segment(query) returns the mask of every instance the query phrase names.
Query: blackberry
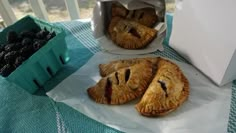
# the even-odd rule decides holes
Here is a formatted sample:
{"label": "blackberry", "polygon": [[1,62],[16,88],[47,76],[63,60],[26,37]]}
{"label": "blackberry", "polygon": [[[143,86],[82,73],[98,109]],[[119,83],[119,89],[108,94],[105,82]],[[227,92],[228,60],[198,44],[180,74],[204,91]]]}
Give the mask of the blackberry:
{"label": "blackberry", "polygon": [[40,28],[38,27],[34,28],[33,27],[30,31],[34,33],[35,33],[36,36],[36,33],[40,31]]}
{"label": "blackberry", "polygon": [[12,71],[13,72],[15,69],[12,65],[8,64],[7,64],[5,65],[1,68],[0,73],[3,77],[6,77],[10,75]]}
{"label": "blackberry", "polygon": [[36,38],[39,39],[43,39],[44,37],[43,33],[40,31],[36,34]]}
{"label": "blackberry", "polygon": [[5,52],[5,51],[1,51],[3,52],[0,52],[0,59],[1,65],[4,60]]}
{"label": "blackberry", "polygon": [[15,43],[14,50],[18,50],[17,51],[21,49],[22,48],[22,44],[20,42],[16,42],[18,43]]}
{"label": "blackberry", "polygon": [[38,50],[48,42],[44,40],[38,40],[34,42],[33,47],[34,51],[37,51]]}
{"label": "blackberry", "polygon": [[31,39],[35,38],[36,34],[34,32],[30,31],[26,31],[28,30],[22,32],[18,35],[22,38],[31,38]]}
{"label": "blackberry", "polygon": [[14,43],[18,41],[18,36],[16,32],[14,31],[9,31],[7,34],[7,42],[10,43]]}
{"label": "blackberry", "polygon": [[21,56],[17,57],[14,64],[16,68],[22,64],[25,60],[25,58]]}
{"label": "blackberry", "polygon": [[1,44],[0,45],[0,52],[4,51],[4,49],[5,45]]}
{"label": "blackberry", "polygon": [[25,38],[22,40],[22,44],[23,46],[32,45],[33,42],[32,39],[28,38]]}
{"label": "blackberry", "polygon": [[4,48],[6,52],[8,52],[12,50],[14,46],[14,44],[12,43],[10,44],[5,45],[5,47]]}
{"label": "blackberry", "polygon": [[4,77],[6,77],[13,71],[18,67],[33,54],[42,47],[51,39],[57,35],[54,31],[50,32],[45,28],[41,29],[39,28],[41,27],[35,27],[34,29],[22,31],[22,32],[18,34],[17,32],[13,31],[9,31],[6,36],[7,44],[0,44],[0,74]]}
{"label": "blackberry", "polygon": [[22,47],[21,44],[17,43],[13,44],[15,43],[11,43],[11,44],[4,45],[6,46],[4,48],[6,52],[14,51],[18,50]]}
{"label": "blackberry", "polygon": [[46,37],[49,33],[49,31],[48,31],[45,29],[40,31],[36,34],[36,38],[41,39],[47,38]]}
{"label": "blackberry", "polygon": [[50,33],[46,36],[46,40],[48,41],[57,35],[56,34],[54,31]]}
{"label": "blackberry", "polygon": [[5,64],[2,64],[1,62],[0,67],[0,72],[2,68]]}
{"label": "blackberry", "polygon": [[45,33],[45,35],[49,34],[50,33],[46,28],[45,26],[44,29],[43,29]]}
{"label": "blackberry", "polygon": [[34,50],[32,45],[28,45],[30,46],[23,46],[25,47],[21,48],[20,53],[20,55],[27,59],[29,58],[27,57],[29,57],[33,54]]}
{"label": "blackberry", "polygon": [[18,56],[18,52],[14,51],[12,51],[7,53],[6,53],[4,57],[4,60],[8,63],[13,64],[14,63],[17,56]]}

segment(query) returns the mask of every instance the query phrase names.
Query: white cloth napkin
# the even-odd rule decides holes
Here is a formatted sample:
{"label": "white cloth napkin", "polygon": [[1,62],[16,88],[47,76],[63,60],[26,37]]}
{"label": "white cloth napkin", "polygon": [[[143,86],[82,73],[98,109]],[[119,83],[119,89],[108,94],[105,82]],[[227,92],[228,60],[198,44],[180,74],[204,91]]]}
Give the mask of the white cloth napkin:
{"label": "white cloth napkin", "polygon": [[106,125],[125,132],[146,133],[218,133],[222,133],[227,131],[227,125],[229,116],[231,96],[231,89],[232,83],[222,87],[218,87],[209,80],[202,74],[193,67],[187,64],[175,61],[179,66],[190,82],[190,95],[187,101],[175,111],[163,117],[151,118],[142,116],[135,110],[134,106],[140,99],[127,104],[114,106],[101,104],[96,103],[88,97],[87,88],[96,84],[99,80],[101,78],[99,74],[98,64],[108,62],[112,60],[148,56],[156,56],[154,55],[141,55],[137,56],[127,55],[114,55],[106,53],[97,53],[80,69],[63,81],[51,91],[46,94],[57,102],[62,102],[70,106],[91,118],[100,122]]}

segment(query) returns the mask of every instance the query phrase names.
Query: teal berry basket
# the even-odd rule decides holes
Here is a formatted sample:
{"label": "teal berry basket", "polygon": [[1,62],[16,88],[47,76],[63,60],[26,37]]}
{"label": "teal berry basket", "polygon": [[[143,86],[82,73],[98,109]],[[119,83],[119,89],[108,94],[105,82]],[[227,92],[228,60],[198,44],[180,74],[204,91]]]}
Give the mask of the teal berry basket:
{"label": "teal berry basket", "polygon": [[13,25],[9,26],[3,30],[0,34],[0,44],[6,43],[6,36],[9,31],[13,30],[19,33],[24,30],[29,30],[36,27],[40,27],[42,29],[46,28],[50,32],[54,31],[57,35],[51,39],[42,47],[25,61],[15,70],[7,77],[6,78],[7,80],[16,84],[27,91],[32,94],[34,93],[44,85],[46,81],[53,77],[60,68],[69,61],[69,58],[67,46],[65,40],[66,35],[65,31],[61,28],[53,24],[46,22],[34,17],[30,16],[26,16],[15,23]]}

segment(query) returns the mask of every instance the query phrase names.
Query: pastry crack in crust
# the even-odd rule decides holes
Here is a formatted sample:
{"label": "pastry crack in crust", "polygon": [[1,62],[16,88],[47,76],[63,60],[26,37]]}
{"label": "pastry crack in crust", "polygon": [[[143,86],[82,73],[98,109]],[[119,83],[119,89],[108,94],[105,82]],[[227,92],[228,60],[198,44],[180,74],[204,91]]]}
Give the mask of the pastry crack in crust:
{"label": "pastry crack in crust", "polygon": [[127,32],[138,38],[141,38],[140,34],[138,33],[136,29],[132,28]]}
{"label": "pastry crack in crust", "polygon": [[115,72],[116,82],[117,80],[117,85],[119,85],[119,83],[118,72]]}
{"label": "pastry crack in crust", "polygon": [[126,69],[125,72],[125,81],[126,83],[129,79],[130,75],[130,69]]}
{"label": "pastry crack in crust", "polygon": [[152,117],[165,115],[175,110],[188,98],[189,92],[189,84],[187,79],[176,64],[164,59],[161,59],[158,64],[158,69],[156,74],[154,78],[143,96],[141,100],[136,106],[137,111],[142,115]]}
{"label": "pastry crack in crust", "polygon": [[107,80],[105,88],[105,92],[104,96],[106,97],[108,103],[110,104],[111,100],[112,90],[112,84],[110,80],[109,79],[108,77]]}
{"label": "pastry crack in crust", "polygon": [[161,87],[165,93],[165,96],[168,97],[167,88],[165,83],[159,80],[156,82],[160,83]]}

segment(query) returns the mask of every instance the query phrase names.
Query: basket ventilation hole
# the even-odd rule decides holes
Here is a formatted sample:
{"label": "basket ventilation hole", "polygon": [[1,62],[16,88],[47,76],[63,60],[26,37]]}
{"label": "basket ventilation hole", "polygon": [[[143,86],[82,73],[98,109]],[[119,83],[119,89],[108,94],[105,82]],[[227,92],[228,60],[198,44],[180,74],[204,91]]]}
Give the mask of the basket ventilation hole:
{"label": "basket ventilation hole", "polygon": [[41,87],[37,80],[34,79],[33,81],[38,88],[42,88]]}
{"label": "basket ventilation hole", "polygon": [[53,75],[53,73],[50,67],[47,67],[47,71],[52,77]]}
{"label": "basket ventilation hole", "polygon": [[59,56],[60,60],[62,64],[65,64],[65,62],[62,56]]}

